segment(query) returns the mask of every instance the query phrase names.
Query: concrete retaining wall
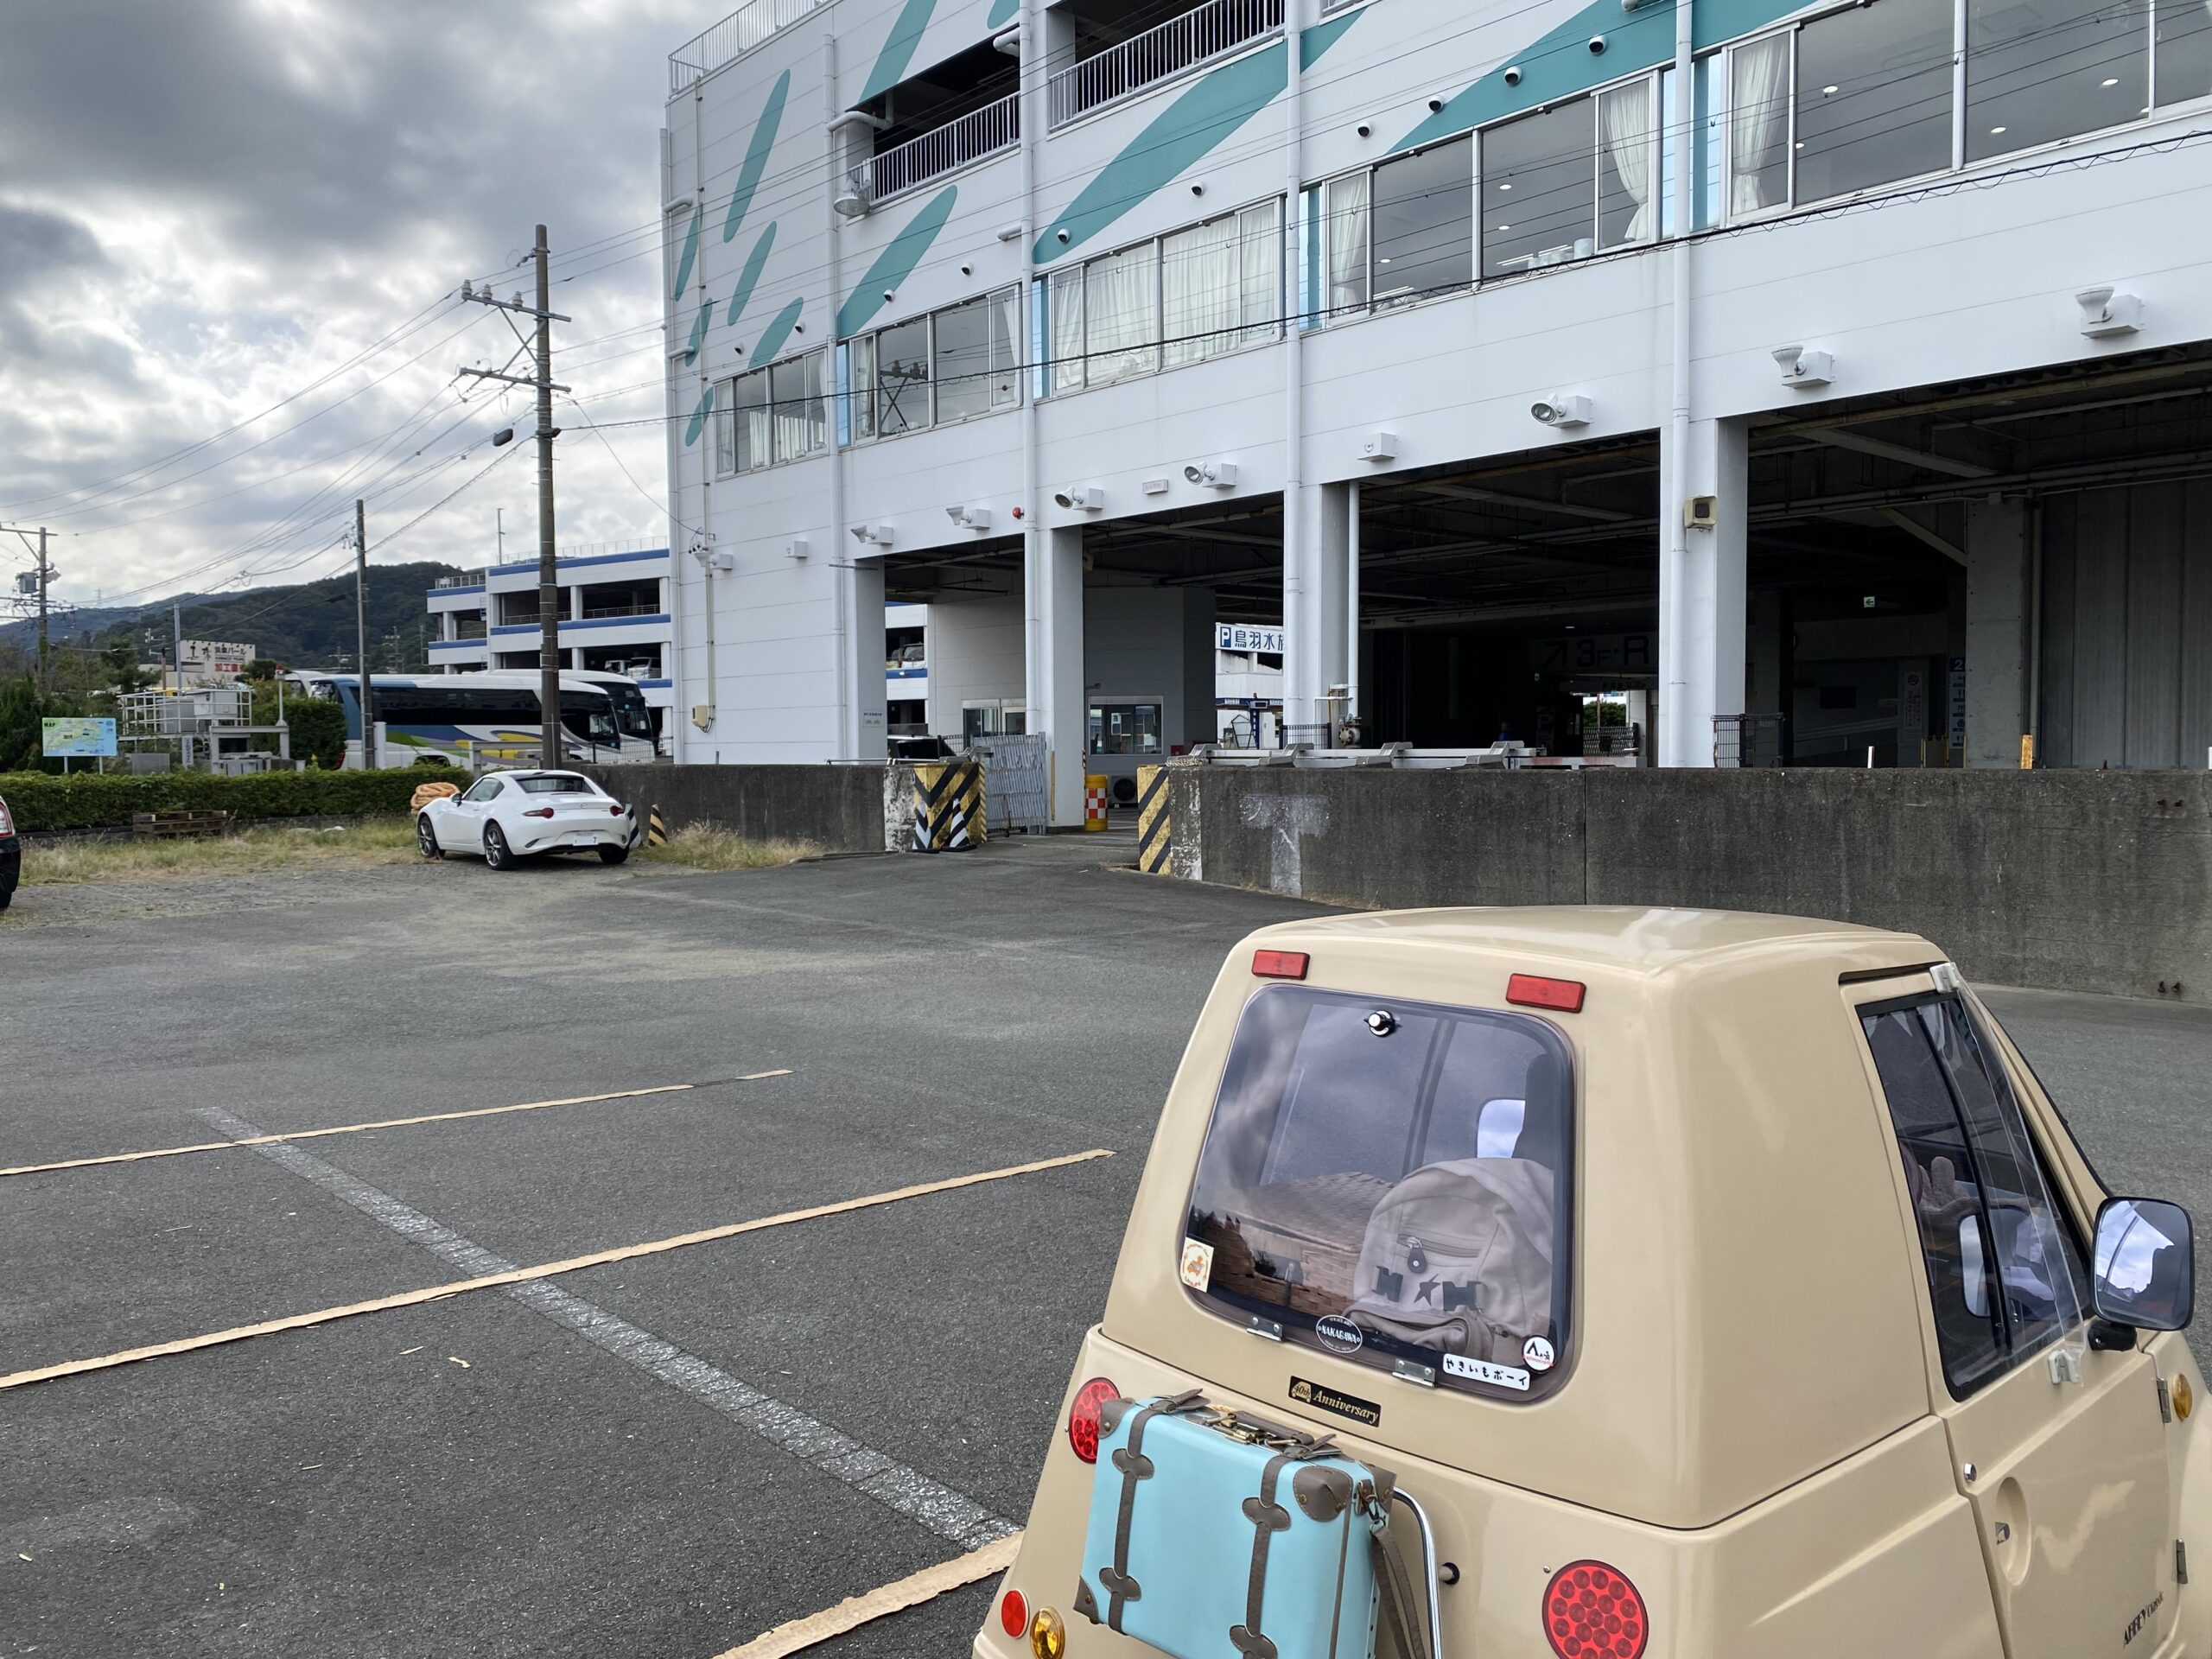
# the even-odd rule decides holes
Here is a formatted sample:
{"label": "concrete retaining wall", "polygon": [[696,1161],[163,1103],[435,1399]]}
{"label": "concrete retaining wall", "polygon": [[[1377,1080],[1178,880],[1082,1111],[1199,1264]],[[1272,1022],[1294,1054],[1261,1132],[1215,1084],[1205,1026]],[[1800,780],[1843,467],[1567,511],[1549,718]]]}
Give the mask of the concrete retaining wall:
{"label": "concrete retaining wall", "polygon": [[1567,903],[1686,905],[1799,914],[1908,929],[1935,940],[1970,977],[1988,982],[2212,1002],[2212,775],[2192,772],[1769,770],[1714,772],[1640,770],[1397,772],[1176,766],[1171,773],[1174,874],[1368,907]]}
{"label": "concrete retaining wall", "polygon": [[644,809],[658,804],[671,831],[692,822],[711,822],[748,838],[807,841],[831,852],[881,852],[886,850],[886,766],[880,766],[775,765],[650,765],[583,768],[614,797]]}

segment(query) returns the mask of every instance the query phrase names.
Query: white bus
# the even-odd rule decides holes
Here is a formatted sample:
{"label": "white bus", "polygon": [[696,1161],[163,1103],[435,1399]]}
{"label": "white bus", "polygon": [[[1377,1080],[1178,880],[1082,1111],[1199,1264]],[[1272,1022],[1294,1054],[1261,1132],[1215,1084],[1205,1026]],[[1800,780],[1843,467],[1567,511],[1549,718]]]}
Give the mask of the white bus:
{"label": "white bus", "polygon": [[[385,728],[385,764],[436,761],[458,766],[540,762],[540,677],[536,671],[493,671],[459,674],[374,675],[376,719]],[[564,672],[560,677],[564,754],[549,764],[588,761],[619,763],[650,761],[661,756],[654,714],[634,683],[618,676]],[[358,675],[302,671],[286,677],[305,696],[335,698],[345,710],[349,741],[359,743],[362,734]]]}

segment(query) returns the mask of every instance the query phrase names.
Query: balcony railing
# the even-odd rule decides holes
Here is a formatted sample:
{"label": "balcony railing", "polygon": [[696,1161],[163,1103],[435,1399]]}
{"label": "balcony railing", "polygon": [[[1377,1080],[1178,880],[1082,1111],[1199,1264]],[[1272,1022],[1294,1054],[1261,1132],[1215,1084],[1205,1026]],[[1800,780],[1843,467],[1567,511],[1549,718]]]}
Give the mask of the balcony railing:
{"label": "balcony railing", "polygon": [[658,601],[634,601],[626,603],[606,605],[588,605],[583,608],[582,620],[595,620],[655,615],[661,613]]}
{"label": "balcony railing", "polygon": [[813,11],[826,0],[752,0],[671,54],[669,60],[671,95],[677,95]]}
{"label": "balcony railing", "polygon": [[1014,147],[1020,143],[1020,99],[1015,93],[874,156],[868,166],[869,201],[877,203],[981,159]]}
{"label": "balcony railing", "polygon": [[1054,127],[1216,57],[1222,56],[1282,28],[1284,0],[1213,0],[1054,75],[1049,80],[1049,121]]}

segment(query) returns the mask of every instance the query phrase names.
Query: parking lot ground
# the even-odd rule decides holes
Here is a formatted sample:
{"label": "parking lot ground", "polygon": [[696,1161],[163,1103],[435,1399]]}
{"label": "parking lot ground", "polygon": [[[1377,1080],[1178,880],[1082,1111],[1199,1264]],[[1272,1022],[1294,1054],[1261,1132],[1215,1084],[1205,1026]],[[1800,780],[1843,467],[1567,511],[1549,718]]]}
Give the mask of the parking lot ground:
{"label": "parking lot ground", "polygon": [[[499,874],[461,861],[290,878],[86,897],[0,934],[0,1166],[681,1083],[698,1089],[0,1180],[0,1374],[540,1262],[1096,1148],[1116,1154],[493,1289],[0,1392],[0,1655],[719,1655],[758,1634],[940,1561],[1022,1520],[1079,1335],[1097,1315],[1160,1103],[1195,1013],[1228,948],[1249,928],[1314,909],[1270,896],[1159,881],[1101,867],[1131,849],[1115,836],[995,845],[963,856],[838,861],[715,875],[573,865]],[[2212,1147],[2200,1129],[2212,1014],[2161,1006],[2000,991],[1990,999],[2059,1096],[2109,1180],[2212,1207]],[[988,1586],[965,1588],[836,1639],[826,1655],[965,1655]]]}

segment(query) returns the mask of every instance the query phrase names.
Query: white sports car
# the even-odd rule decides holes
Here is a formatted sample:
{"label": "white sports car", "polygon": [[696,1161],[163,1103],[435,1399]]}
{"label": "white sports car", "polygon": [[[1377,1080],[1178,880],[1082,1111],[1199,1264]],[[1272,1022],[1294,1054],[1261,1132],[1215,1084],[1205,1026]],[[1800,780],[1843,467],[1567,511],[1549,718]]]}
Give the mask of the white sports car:
{"label": "white sports car", "polygon": [[512,869],[524,856],[595,849],[604,863],[621,864],[639,836],[639,825],[632,808],[614,799],[589,779],[577,772],[534,770],[486,773],[462,794],[432,800],[417,815],[417,841],[423,857],[435,860],[451,853],[480,855],[493,870]]}

